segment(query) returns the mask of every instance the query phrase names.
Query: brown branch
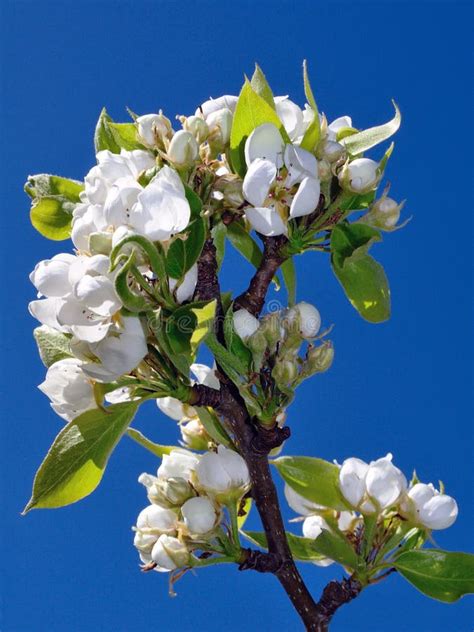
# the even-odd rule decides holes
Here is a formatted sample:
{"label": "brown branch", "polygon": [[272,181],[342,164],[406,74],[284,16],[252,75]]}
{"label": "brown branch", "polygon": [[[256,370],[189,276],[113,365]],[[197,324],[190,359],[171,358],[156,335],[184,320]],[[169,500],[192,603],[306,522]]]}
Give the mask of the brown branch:
{"label": "brown branch", "polygon": [[[270,572],[277,577],[301,618],[307,630],[315,632],[324,632],[337,607],[357,596],[356,583],[352,580],[345,580],[341,583],[331,582],[325,589],[319,604],[314,601],[297,568],[287,541],[276,488],[271,475],[268,456],[271,449],[281,444],[289,435],[289,428],[265,428],[250,417],[236,386],[223,378],[220,392],[201,385],[193,386],[190,403],[194,405],[211,406],[223,417],[232,431],[237,446],[249,469],[251,484],[251,494],[261,519],[268,546],[268,553],[249,551],[239,566],[240,570],[252,569],[262,572]],[[269,285],[278,268],[286,258],[280,252],[287,238],[264,238],[264,252],[262,262],[251,281],[248,290],[236,299],[238,307],[244,307],[257,317],[262,310]],[[198,281],[194,299],[204,300],[217,299],[220,306],[220,292],[213,240],[208,238],[198,263]],[[222,307],[218,313],[222,316]]]}
{"label": "brown branch", "polygon": [[259,267],[256,271],[250,282],[248,289],[234,300],[237,308],[242,308],[246,309],[255,316],[259,315],[263,308],[267,292],[270,284],[274,276],[278,269],[287,257],[282,252],[282,247],[286,244],[287,240],[286,236],[270,237],[261,237],[264,245],[262,260]]}

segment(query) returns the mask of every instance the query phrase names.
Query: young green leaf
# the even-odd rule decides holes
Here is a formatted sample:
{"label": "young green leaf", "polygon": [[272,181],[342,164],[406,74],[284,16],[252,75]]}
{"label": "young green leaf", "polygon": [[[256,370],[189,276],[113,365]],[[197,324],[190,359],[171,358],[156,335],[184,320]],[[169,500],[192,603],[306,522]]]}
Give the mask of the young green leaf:
{"label": "young green leaf", "polygon": [[68,239],[71,233],[72,213],[76,205],[61,196],[46,196],[39,198],[35,198],[32,204],[30,215],[31,222],[35,229],[46,238],[56,241],[60,241]]}
{"label": "young green leaf", "polygon": [[47,326],[43,325],[35,329],[33,333],[35,340],[37,344],[41,360],[46,367],[49,367],[56,362],[63,359],[73,357],[70,347],[70,337]]}
{"label": "young green leaf", "polygon": [[88,495],[96,488],[102,477],[109,458],[116,445],[127,429],[137,410],[138,402],[129,402],[112,405],[106,409],[96,409],[85,412],[66,425],[57,436],[35,477],[32,495],[23,513],[35,508],[53,508],[65,506],[74,503]]}
{"label": "young green leaf", "polygon": [[351,135],[341,139],[339,141],[347,150],[350,154],[355,155],[362,153],[393,136],[399,129],[401,122],[401,115],[399,109],[394,101],[392,101],[395,109],[395,115],[390,121],[382,125],[373,127]]}
{"label": "young green leaf", "polygon": [[191,222],[184,234],[176,237],[172,242],[168,250],[166,260],[166,267],[169,277],[176,279],[181,279],[184,275],[197,261],[201,253],[206,237],[206,229],[205,222],[203,218],[198,217],[197,219]]}
{"label": "young green leaf", "polygon": [[211,408],[205,407],[194,407],[198,415],[200,421],[209,435],[217,444],[221,444],[229,448],[234,448],[233,443],[228,434],[220,422],[216,414]]}
{"label": "young green leaf", "polygon": [[84,184],[78,181],[48,174],[37,174],[39,175],[29,176],[24,188],[25,192],[34,199],[49,196],[61,196],[71,202],[80,203],[80,194],[84,189]]}
{"label": "young green leaf", "polygon": [[196,324],[191,336],[190,342],[192,354],[194,357],[199,346],[205,339],[211,330],[212,332],[216,310],[217,302],[215,299],[205,304],[200,304],[196,303],[190,305],[191,310],[195,316],[196,320]]}
{"label": "young green leaf", "polygon": [[275,105],[273,93],[269,85],[263,72],[257,63],[255,66],[255,70],[250,82],[253,89],[259,96],[263,98],[270,107],[275,110]]}
{"label": "young green leaf", "polygon": [[227,236],[234,248],[244,256],[244,258],[257,268],[260,264],[262,259],[262,253],[258,245],[245,229],[238,222],[232,222],[227,228]]}
{"label": "young green leaf", "polygon": [[388,282],[382,266],[366,253],[372,243],[381,239],[379,231],[367,225],[360,223],[339,223],[331,232],[331,261],[333,272],[341,284],[350,302],[365,320],[375,323],[383,322],[390,317],[390,292]]}
{"label": "young green leaf", "polygon": [[184,185],[186,198],[190,206],[191,212],[191,218],[194,219],[200,217],[202,209],[202,202],[200,198],[188,185]]}
{"label": "young green leaf", "polygon": [[114,153],[120,153],[120,148],[109,125],[112,121],[105,108],[103,108],[100,114],[95,130],[94,138],[95,152],[96,153],[103,150],[108,150]]}
{"label": "young green leaf", "polygon": [[307,101],[314,113],[314,117],[307,129],[300,144],[302,148],[310,151],[314,150],[320,138],[320,124],[318,108],[313,94],[308,75],[306,59],[303,64],[303,68],[304,90]]}
{"label": "young green leaf", "polygon": [[290,307],[294,305],[296,301],[296,290],[297,280],[295,266],[293,258],[289,257],[281,266],[281,271],[284,283],[287,291],[288,299],[288,304]]}
{"label": "young green leaf", "polygon": [[290,142],[287,134],[279,118],[274,110],[252,87],[249,81],[246,79],[237,103],[233,119],[230,142],[230,154],[233,170],[243,177],[246,171],[246,165],[244,153],[245,142],[248,137],[255,128],[265,123],[272,123],[279,129],[285,142]]}
{"label": "young green leaf", "polygon": [[128,428],[127,435],[134,441],[149,451],[153,454],[161,458],[163,455],[168,454],[176,447],[174,446],[169,446],[161,445],[151,441],[146,437],[139,431],[133,428]]}
{"label": "young green leaf", "polygon": [[318,458],[285,456],[271,461],[285,482],[295,491],[308,500],[336,510],[347,510],[348,506],[340,492],[339,483],[339,468],[334,464]]}
{"label": "young green leaf", "polygon": [[414,550],[405,552],[396,559],[394,566],[401,575],[420,591],[430,597],[444,602],[451,603],[456,601],[466,594],[474,593],[474,555],[460,552],[451,552],[434,549],[425,549],[423,550]]}
{"label": "young green leaf", "polygon": [[218,265],[218,269],[220,269],[225,255],[225,245],[227,230],[227,228],[224,223],[220,222],[214,226],[211,231],[211,234],[216,251],[216,257]]}
{"label": "young green leaf", "polygon": [[139,142],[138,137],[137,128],[134,123],[120,123],[106,122],[109,128],[117,145],[122,149],[128,150],[130,151],[138,149],[144,150],[146,148]]}

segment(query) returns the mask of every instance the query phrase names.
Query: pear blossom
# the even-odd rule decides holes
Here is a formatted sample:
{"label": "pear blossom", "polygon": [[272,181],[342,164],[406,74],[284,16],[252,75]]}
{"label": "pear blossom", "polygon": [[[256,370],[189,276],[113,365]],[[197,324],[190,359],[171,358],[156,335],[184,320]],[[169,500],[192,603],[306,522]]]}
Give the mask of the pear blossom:
{"label": "pear blossom", "polygon": [[[285,145],[278,129],[271,122],[259,126],[250,134],[245,144],[245,156],[248,169],[243,182],[243,193],[245,198],[252,206],[245,209],[246,217],[256,231],[266,236],[275,236],[287,233],[286,221],[291,219],[309,214],[315,210],[319,202],[320,186],[317,161],[313,154],[295,145]],[[285,167],[285,178],[280,174],[280,170]],[[298,185],[297,191],[292,192],[294,185]]]}
{"label": "pear blossom", "polygon": [[366,158],[357,158],[351,162],[347,163],[338,174],[339,180],[342,187],[347,189],[356,193],[365,193],[375,189],[380,179],[379,165],[376,161]]}
{"label": "pear blossom", "polygon": [[175,511],[160,506],[155,504],[151,504],[143,509],[138,516],[136,526],[137,530],[144,534],[155,534],[159,535],[163,533],[170,534],[175,533],[177,526],[178,517]]}
{"label": "pear blossom", "polygon": [[185,274],[179,285],[177,279],[169,278],[169,286],[171,291],[173,292],[178,303],[182,303],[192,299],[196,286],[198,278],[198,271],[197,264],[194,264]]}
{"label": "pear blossom", "polygon": [[407,487],[407,481],[402,472],[392,464],[392,454],[386,456],[368,464],[358,458],[349,458],[344,461],[339,472],[339,480],[341,492],[347,501],[356,509],[364,513],[372,513],[386,509],[397,504]]}
{"label": "pear blossom", "polygon": [[232,95],[224,95],[214,99],[211,98],[200,105],[197,109],[195,115],[202,115],[206,121],[208,116],[216,112],[225,108],[229,110],[233,115],[239,97]]}
{"label": "pear blossom", "polygon": [[188,563],[189,557],[189,552],[185,544],[175,537],[164,534],[158,538],[151,552],[151,558],[157,565],[156,570],[163,572],[171,571],[184,566]]}
{"label": "pear blossom", "polygon": [[197,142],[192,133],[185,130],[180,130],[173,135],[167,153],[169,160],[175,165],[179,167],[189,167],[195,162],[199,154],[199,148]]}
{"label": "pear blossom", "polygon": [[432,484],[415,483],[408,491],[401,504],[400,511],[406,518],[426,528],[433,530],[445,529],[451,526],[456,520],[458,513],[458,507],[454,498],[438,491]]}
{"label": "pear blossom", "polygon": [[189,451],[178,448],[173,450],[168,454],[163,455],[162,460],[157,472],[158,478],[166,479],[173,477],[182,478],[188,481],[199,462],[199,459],[197,455]]}
{"label": "pear blossom", "polygon": [[67,358],[54,363],[49,367],[44,381],[38,387],[51,401],[51,406],[58,415],[67,421],[70,421],[85,411],[93,409],[97,406],[95,401],[92,384],[90,380],[85,374],[82,369],[82,362],[75,358]]}
{"label": "pear blossom", "polygon": [[274,98],[276,112],[282,123],[289,137],[292,142],[298,141],[304,133],[306,126],[302,109],[286,96],[278,96]]}
{"label": "pear blossom", "polygon": [[286,319],[289,325],[297,327],[302,337],[306,339],[310,339],[315,338],[319,331],[321,324],[321,317],[317,308],[310,304],[302,301],[290,309],[286,317]]}
{"label": "pear blossom", "polygon": [[208,452],[201,457],[195,468],[196,475],[200,485],[203,488],[209,493],[223,499],[243,495],[250,485],[250,475],[246,464],[241,455],[236,452],[219,444],[217,452]]}
{"label": "pear blossom", "polygon": [[259,329],[260,325],[259,320],[246,309],[242,308],[233,313],[233,324],[236,334],[243,340],[245,340],[254,334]]}
{"label": "pear blossom", "polygon": [[210,532],[216,525],[218,518],[215,507],[211,500],[205,496],[199,496],[188,500],[181,506],[181,512],[185,524],[191,535],[201,536]]}
{"label": "pear blossom", "polygon": [[150,147],[154,147],[164,139],[171,135],[172,130],[170,121],[161,112],[158,114],[148,114],[137,117],[136,121],[138,134],[143,142]]}

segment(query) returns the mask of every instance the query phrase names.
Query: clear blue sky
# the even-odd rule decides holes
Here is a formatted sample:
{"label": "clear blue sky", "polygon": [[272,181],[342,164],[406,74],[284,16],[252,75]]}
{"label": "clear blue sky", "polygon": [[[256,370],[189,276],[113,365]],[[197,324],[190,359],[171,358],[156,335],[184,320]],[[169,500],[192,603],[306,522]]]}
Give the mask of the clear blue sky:
{"label": "clear blue sky", "polygon": [[[102,485],[89,499],[65,509],[18,516],[29,495],[33,474],[62,423],[36,388],[45,375],[32,338],[33,320],[27,313],[27,303],[35,295],[27,276],[37,261],[60,251],[65,246],[44,240],[28,224],[28,201],[21,188],[28,173],[50,172],[81,179],[94,162],[92,134],[99,111],[105,104],[114,118],[126,120],[125,105],[142,114],[162,108],[169,115],[191,113],[207,96],[238,92],[244,72],[251,74],[254,60],[260,62],[276,94],[288,94],[302,103],[301,62],[307,57],[319,106],[332,118],[349,113],[359,128],[386,121],[392,114],[391,97],[398,101],[405,117],[388,170],[394,198],[407,198],[406,213],[415,215],[407,229],[386,237],[373,251],[385,266],[392,287],[393,317],[388,323],[373,327],[360,319],[346,301],[323,255],[310,254],[298,260],[300,298],[317,304],[326,324],[334,323],[335,365],[329,373],[303,385],[289,417],[294,432],[285,453],[303,453],[341,460],[354,455],[370,460],[392,450],[397,464],[408,473],[415,467],[423,481],[442,479],[461,507],[457,524],[437,537],[440,547],[468,551],[472,544],[472,407],[471,312],[472,190],[472,103],[470,97],[469,7],[454,2],[348,3],[222,1],[218,2],[4,2],[1,7],[2,97],[2,349],[5,359],[2,386],[3,597],[1,630],[5,632],[184,632],[234,630],[297,630],[298,622],[275,579],[230,568],[204,570],[179,582],[177,599],[167,597],[166,577],[140,573],[130,529],[146,498],[136,476],[157,467],[153,458],[125,438],[111,460]],[[333,622],[333,632],[466,632],[472,628],[472,610],[467,599],[450,607],[427,599],[394,575],[340,611]],[[176,438],[175,426],[151,405],[141,412],[137,425],[160,442]],[[232,254],[223,285],[238,291],[243,287],[250,269]],[[323,570],[307,565],[303,573],[315,594],[339,572],[336,566]]]}

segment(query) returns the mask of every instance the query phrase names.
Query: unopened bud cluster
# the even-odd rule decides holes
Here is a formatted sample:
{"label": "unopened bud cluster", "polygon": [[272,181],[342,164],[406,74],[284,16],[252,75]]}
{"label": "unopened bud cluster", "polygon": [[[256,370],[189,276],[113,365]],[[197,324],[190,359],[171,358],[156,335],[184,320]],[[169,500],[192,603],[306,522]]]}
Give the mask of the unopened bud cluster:
{"label": "unopened bud cluster", "polygon": [[192,554],[201,550],[212,551],[217,537],[226,537],[220,526],[225,517],[224,508],[230,504],[234,506],[250,487],[249,473],[245,461],[237,452],[220,445],[215,452],[207,452],[201,455],[182,449],[177,449],[164,456],[156,475],[141,474],[139,480],[146,488],[150,505],[141,511],[137,519],[134,541],[142,562],[160,572],[165,572],[190,566],[198,559]]}

